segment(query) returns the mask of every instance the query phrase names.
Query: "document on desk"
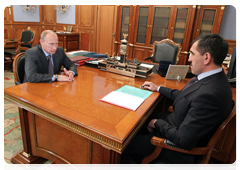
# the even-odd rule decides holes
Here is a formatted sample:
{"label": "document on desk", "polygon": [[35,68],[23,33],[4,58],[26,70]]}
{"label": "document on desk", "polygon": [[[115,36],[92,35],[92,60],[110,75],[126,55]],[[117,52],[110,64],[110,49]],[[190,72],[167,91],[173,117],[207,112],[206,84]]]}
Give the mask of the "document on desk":
{"label": "document on desk", "polygon": [[127,109],[135,111],[144,101],[146,99],[150,96],[153,92],[126,85],[124,85],[124,86],[116,90],[111,92],[99,100],[101,101],[116,105]]}

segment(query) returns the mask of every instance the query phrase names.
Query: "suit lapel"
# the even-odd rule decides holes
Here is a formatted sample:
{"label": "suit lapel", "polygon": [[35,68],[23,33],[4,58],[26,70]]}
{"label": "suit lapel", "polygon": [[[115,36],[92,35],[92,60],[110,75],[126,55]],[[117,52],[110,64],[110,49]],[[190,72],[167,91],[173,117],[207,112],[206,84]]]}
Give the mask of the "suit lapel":
{"label": "suit lapel", "polygon": [[40,56],[40,60],[44,69],[44,72],[47,73],[48,73],[48,62],[47,58],[44,53],[40,44],[38,47],[39,48]]}
{"label": "suit lapel", "polygon": [[181,92],[175,99],[173,105],[175,105],[175,103],[176,103],[182,98],[190,93],[191,93],[197,90],[202,85],[201,80],[193,84],[187,88],[183,91],[181,91]]}
{"label": "suit lapel", "polygon": [[207,84],[211,82],[217,80],[215,79],[219,79],[225,76],[225,74],[223,70],[222,72],[212,75],[208,77],[204,78],[201,80],[193,84],[183,91],[181,91],[181,92],[175,99],[173,105],[175,105],[175,103],[176,103],[182,98],[190,93],[194,92],[195,91],[200,88],[203,84]]}

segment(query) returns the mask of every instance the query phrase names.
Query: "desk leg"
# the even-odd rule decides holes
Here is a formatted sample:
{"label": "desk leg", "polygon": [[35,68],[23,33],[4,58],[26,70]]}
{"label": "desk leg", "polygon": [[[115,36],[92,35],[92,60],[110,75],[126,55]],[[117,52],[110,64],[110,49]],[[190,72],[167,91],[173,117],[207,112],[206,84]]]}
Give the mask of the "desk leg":
{"label": "desk leg", "polygon": [[31,153],[30,132],[29,134],[28,114],[28,111],[24,109],[19,107],[19,113],[20,121],[22,136],[23,146],[23,150],[19,152],[11,158],[11,162],[15,164],[36,164],[41,163],[45,161],[46,161],[46,159],[39,157],[33,156]]}
{"label": "desk leg", "polygon": [[120,164],[121,155],[118,153],[114,151],[109,149],[110,148],[105,148],[103,145],[103,151],[102,164]]}

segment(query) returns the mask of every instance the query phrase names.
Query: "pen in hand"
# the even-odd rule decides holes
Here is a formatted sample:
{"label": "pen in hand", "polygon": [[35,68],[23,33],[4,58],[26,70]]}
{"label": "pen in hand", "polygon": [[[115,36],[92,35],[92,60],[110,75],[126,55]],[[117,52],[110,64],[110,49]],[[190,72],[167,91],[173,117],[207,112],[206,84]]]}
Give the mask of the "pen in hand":
{"label": "pen in hand", "polygon": [[145,83],[139,87],[141,88],[148,89],[148,90],[153,91],[157,91],[158,87],[158,86],[151,82],[145,81],[147,82],[143,82]]}
{"label": "pen in hand", "polygon": [[144,85],[140,86],[140,88],[150,87],[148,86],[150,85]]}

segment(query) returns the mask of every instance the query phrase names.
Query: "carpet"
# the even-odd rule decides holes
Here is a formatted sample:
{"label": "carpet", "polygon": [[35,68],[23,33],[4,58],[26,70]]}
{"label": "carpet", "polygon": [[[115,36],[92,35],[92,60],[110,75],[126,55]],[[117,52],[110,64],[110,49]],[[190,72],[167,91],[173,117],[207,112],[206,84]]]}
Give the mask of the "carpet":
{"label": "carpet", "polygon": [[[22,141],[21,130],[20,121],[19,117],[18,106],[4,99],[4,159],[6,163],[11,164],[10,159],[11,161],[12,156],[16,154],[18,152],[23,149],[23,145]],[[14,80],[13,72],[8,70],[4,70],[4,88],[7,88],[15,85]],[[50,164],[53,162],[49,161],[47,161],[43,163],[46,164]]]}

